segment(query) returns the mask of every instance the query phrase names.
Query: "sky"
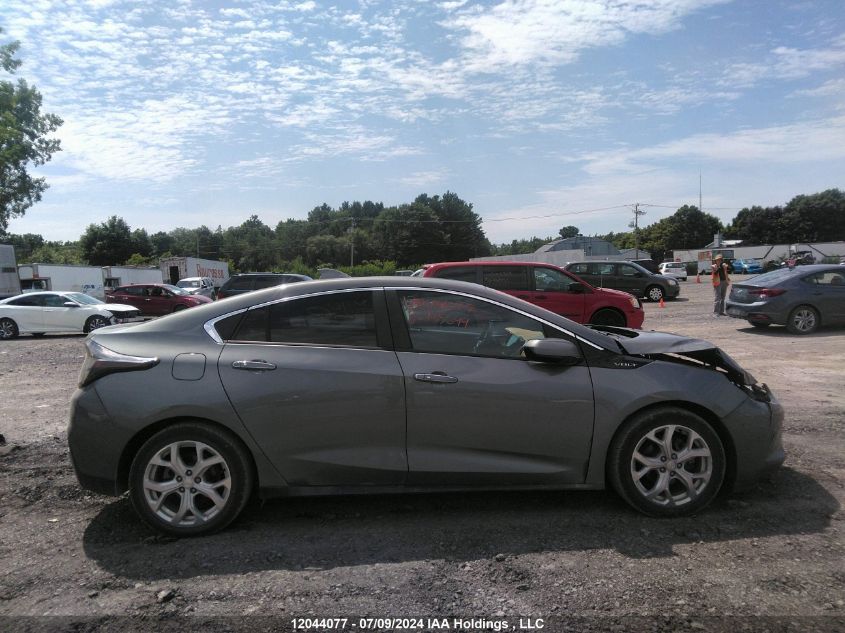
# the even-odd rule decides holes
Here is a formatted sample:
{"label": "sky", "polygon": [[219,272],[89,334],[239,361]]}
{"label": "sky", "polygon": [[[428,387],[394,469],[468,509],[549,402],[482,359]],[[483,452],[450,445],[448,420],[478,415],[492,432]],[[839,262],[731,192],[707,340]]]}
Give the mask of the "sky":
{"label": "sky", "polygon": [[41,90],[44,110],[61,116],[62,151],[33,172],[51,184],[42,201],[9,224],[10,233],[38,233],[51,240],[76,240],[88,225],[116,215],[151,233],[181,227],[238,225],[253,214],[272,227],[286,218],[304,218],[315,205],[370,200],[392,205],[451,190],[474,206],[492,243],[554,234],[569,224],[590,235],[629,230],[635,202],[642,205],[641,227],[668,216],[684,204],[698,205],[727,223],[743,206],[786,204],[792,197],[845,186],[845,7],[841,0],[511,0],[483,2],[468,0],[247,1],[163,0],[1,0],[0,41],[20,40],[23,65],[16,73]]}

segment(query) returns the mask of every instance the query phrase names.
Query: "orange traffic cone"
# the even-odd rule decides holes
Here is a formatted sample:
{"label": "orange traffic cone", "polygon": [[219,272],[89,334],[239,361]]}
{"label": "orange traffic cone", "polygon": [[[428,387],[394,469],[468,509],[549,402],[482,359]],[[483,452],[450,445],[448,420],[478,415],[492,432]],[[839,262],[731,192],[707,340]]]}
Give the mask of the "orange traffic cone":
{"label": "orange traffic cone", "polygon": [[665,303],[663,298],[661,297],[660,301],[659,302],[659,307],[661,308],[665,308]]}

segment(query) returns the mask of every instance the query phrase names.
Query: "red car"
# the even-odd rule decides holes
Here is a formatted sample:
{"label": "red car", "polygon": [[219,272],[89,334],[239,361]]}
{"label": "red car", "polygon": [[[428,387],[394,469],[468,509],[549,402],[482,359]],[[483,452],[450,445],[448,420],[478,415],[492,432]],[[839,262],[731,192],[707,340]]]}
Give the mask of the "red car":
{"label": "red car", "polygon": [[116,288],[110,296],[110,302],[131,305],[138,308],[142,314],[157,316],[164,315],[184,309],[211,302],[210,298],[199,295],[194,295],[181,288],[167,284],[137,284]]}
{"label": "red car", "polygon": [[428,265],[414,274],[426,277],[444,278],[481,284],[522,299],[579,323],[641,328],[644,318],[644,312],[639,300],[629,293],[613,290],[596,288],[571,273],[551,264],[535,262],[509,262],[486,261],[482,262],[447,262]]}

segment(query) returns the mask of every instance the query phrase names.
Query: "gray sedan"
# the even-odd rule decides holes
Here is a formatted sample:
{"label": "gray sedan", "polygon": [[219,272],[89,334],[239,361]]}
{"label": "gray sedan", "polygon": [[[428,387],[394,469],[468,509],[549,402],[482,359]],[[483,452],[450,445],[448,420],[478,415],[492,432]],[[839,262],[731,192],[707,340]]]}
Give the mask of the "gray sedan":
{"label": "gray sedan", "polygon": [[785,325],[790,332],[796,334],[810,334],[823,325],[845,325],[845,270],[839,265],[808,265],[776,270],[733,285],[726,303],[726,313],[730,316],[746,320],[755,327],[767,327],[771,325]]}
{"label": "gray sedan", "polygon": [[709,342],[668,334],[607,327],[588,328],[508,295],[473,284],[439,279],[390,277],[338,279],[291,284],[242,295],[138,325],[103,328],[87,337],[87,354],[72,405],[68,440],[77,477],[84,488],[110,494],[128,491],[137,514],[155,529],[182,536],[218,531],[237,517],[253,492],[266,496],[357,492],[460,490],[479,488],[602,489],[610,485],[634,508],[654,516],[677,516],[701,511],[726,483],[741,488],[782,463],[781,426],[784,411],[767,388]]}

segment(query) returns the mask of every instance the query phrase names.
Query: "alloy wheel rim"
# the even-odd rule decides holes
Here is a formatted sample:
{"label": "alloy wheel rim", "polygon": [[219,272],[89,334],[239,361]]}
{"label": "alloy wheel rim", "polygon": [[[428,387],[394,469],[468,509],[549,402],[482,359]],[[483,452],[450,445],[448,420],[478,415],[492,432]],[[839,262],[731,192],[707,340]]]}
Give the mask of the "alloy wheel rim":
{"label": "alloy wheel rim", "polygon": [[653,288],[650,292],[650,298],[654,301],[658,301],[661,297],[662,299],[662,291],[656,288]]}
{"label": "alloy wheel rim", "polygon": [[179,441],[167,445],[156,452],[149,461],[145,469],[143,479],[143,496],[151,511],[160,519],[171,526],[192,527],[207,523],[226,508],[231,492],[231,472],[225,460],[216,450],[204,443],[195,441]]}
{"label": "alloy wheel rim", "polygon": [[693,502],[702,494],[712,477],[713,467],[712,453],[706,441],[692,429],[681,425],[664,425],[651,430],[638,442],[633,452],[630,467],[630,474],[635,487],[645,500],[656,505],[667,507],[683,506]]}
{"label": "alloy wheel rim", "polygon": [[815,325],[815,314],[809,310],[800,310],[794,315],[793,322],[794,326],[800,331],[807,331],[812,329]]}
{"label": "alloy wheel rim", "polygon": [[5,320],[0,323],[0,337],[5,338],[11,338],[13,334],[13,328],[11,322]]}
{"label": "alloy wheel rim", "polygon": [[101,317],[96,317],[91,319],[90,326],[90,330],[98,329],[107,325],[107,321]]}

